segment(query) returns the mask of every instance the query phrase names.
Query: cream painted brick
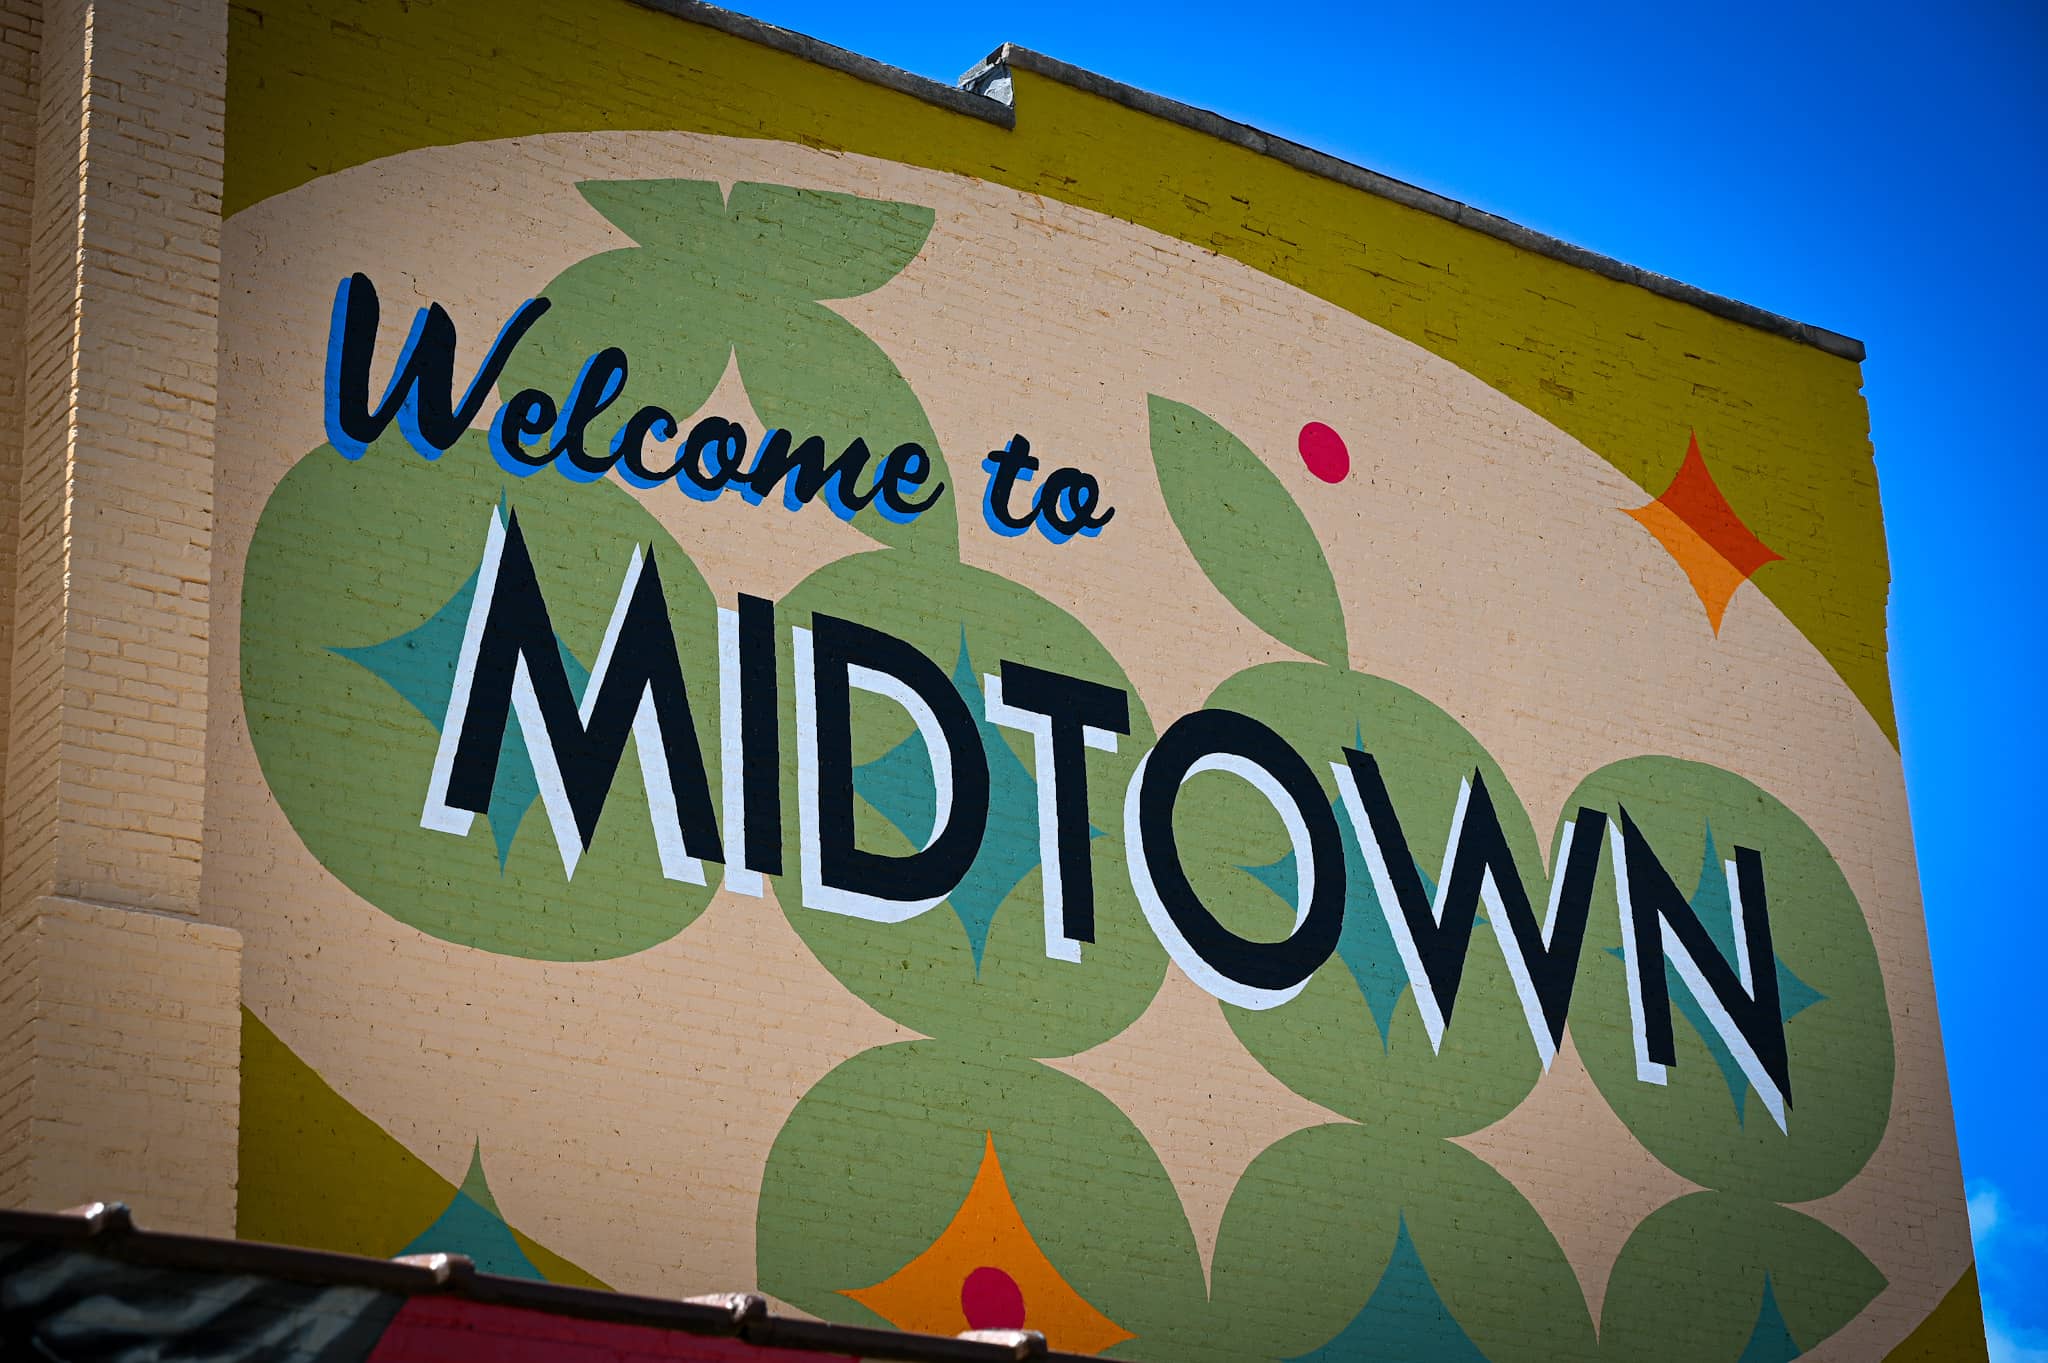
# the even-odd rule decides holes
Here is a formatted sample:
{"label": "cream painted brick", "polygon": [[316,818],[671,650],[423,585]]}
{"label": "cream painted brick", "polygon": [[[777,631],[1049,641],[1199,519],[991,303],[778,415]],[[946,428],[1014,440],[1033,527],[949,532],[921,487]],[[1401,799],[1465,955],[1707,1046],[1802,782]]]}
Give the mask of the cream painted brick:
{"label": "cream painted brick", "polygon": [[[42,33],[41,0],[0,0],[0,697],[12,696],[19,529],[30,349],[28,296],[38,124],[37,69]],[[15,1205],[25,1198],[32,1065],[25,1046],[0,1047],[0,1205]],[[23,1037],[31,1024],[39,992],[28,943],[0,898],[0,979],[10,983],[0,995],[0,1036]],[[0,886],[13,871],[15,823],[12,805],[0,793]],[[0,721],[0,774],[7,771],[10,753],[8,724]]]}
{"label": "cream painted brick", "polygon": [[[0,228],[0,323],[8,369],[0,374],[0,687],[10,705],[0,736],[0,952],[7,1034],[33,1039],[0,1058],[0,1204],[64,1205],[91,1196],[128,1196],[150,1225],[231,1232],[239,1059],[239,946],[234,934],[197,923],[204,784],[219,209],[225,77],[225,4],[218,0],[0,0],[0,191]],[[146,1108],[124,1135],[109,1119]]]}
{"label": "cream painted brick", "polygon": [[94,1199],[128,1201],[150,1228],[232,1235],[239,1103],[240,936],[231,930],[162,914],[46,897],[31,908],[26,924],[9,939],[11,979],[33,978],[37,1005],[23,1051],[33,1062],[35,1102],[19,1185],[9,1201],[58,1208]]}
{"label": "cream painted brick", "polygon": [[[17,668],[11,730],[42,736],[32,751],[10,744],[8,808],[42,783],[27,768],[55,761],[66,775],[56,800],[8,835],[24,852],[5,867],[7,903],[53,892],[190,912],[197,910],[196,840],[202,812],[206,601],[203,589],[211,543],[211,457],[225,26],[225,5],[163,0],[91,7],[69,0],[48,5],[47,27],[69,39],[48,49],[65,68],[42,82],[36,189],[39,236],[31,299],[40,362],[61,354],[66,362],[42,365],[28,432],[37,465],[23,482],[22,557],[43,580],[17,591],[17,616],[34,606],[53,618],[33,636],[37,664]],[[172,786],[154,793],[187,813],[167,822],[164,809],[77,799],[80,788],[132,789],[119,770],[137,756],[169,765],[145,773]],[[135,685],[149,685],[148,702],[176,702],[183,724],[98,704],[103,697],[135,699]],[[85,23],[91,22],[91,71],[81,70]],[[154,469],[147,484],[130,476],[138,465]]]}

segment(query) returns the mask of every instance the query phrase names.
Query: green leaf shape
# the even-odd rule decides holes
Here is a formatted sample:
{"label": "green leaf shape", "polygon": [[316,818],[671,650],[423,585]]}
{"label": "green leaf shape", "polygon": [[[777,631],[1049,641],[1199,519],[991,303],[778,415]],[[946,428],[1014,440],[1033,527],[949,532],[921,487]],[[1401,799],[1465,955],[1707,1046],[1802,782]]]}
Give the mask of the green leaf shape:
{"label": "green leaf shape", "polygon": [[1253,1160],[1235,1186],[1221,1222],[1211,1266],[1209,1310],[1186,1323],[1159,1355],[1190,1359],[1291,1358],[1309,1352],[1339,1334],[1364,1305],[1388,1265],[1396,1243],[1401,1207],[1377,1166],[1377,1152],[1361,1127],[1332,1123],[1295,1132],[1275,1142]]}
{"label": "green leaf shape", "polygon": [[1767,1288],[1794,1343],[1810,1351],[1852,1319],[1887,1286],[1885,1277],[1852,1242],[1817,1220],[1769,1201],[1708,1191],[1679,1198],[1648,1216],[1626,1242],[1609,1278],[1602,1313],[1601,1356],[1618,1360],[1655,1358],[1673,1363],[1737,1363],[1758,1327]]}
{"label": "green leaf shape", "polygon": [[801,301],[853,298],[873,291],[890,281],[915,259],[929,235],[935,216],[930,208],[842,193],[739,181],[727,199],[716,181],[694,180],[582,181],[576,187],[585,200],[642,247],[685,252],[700,250],[714,235],[728,238],[726,248],[705,262],[706,269],[722,273],[720,285],[787,294]]}
{"label": "green leaf shape", "polygon": [[727,205],[736,236],[748,244],[750,256],[788,261],[791,267],[777,275],[805,299],[844,299],[872,292],[895,277],[918,256],[936,219],[931,208],[840,193],[742,181],[735,185]]}
{"label": "green leaf shape", "polygon": [[[978,679],[974,713],[980,714],[979,675],[996,674],[1005,659],[1124,689],[1129,696],[1131,729],[1114,754],[1091,749],[1086,753],[1089,821],[1102,835],[1091,840],[1097,938],[1083,945],[1079,963],[1046,957],[1042,880],[1036,861],[1035,783],[992,814],[981,857],[1000,858],[1006,851],[994,831],[998,820],[1028,820],[1033,864],[989,914],[987,903],[940,905],[903,923],[881,924],[802,906],[797,766],[792,755],[783,762],[784,875],[770,883],[791,923],[818,959],[850,990],[888,1017],[925,1035],[1018,1056],[1049,1057],[1074,1054],[1115,1036],[1145,1011],[1164,977],[1166,957],[1132,894],[1122,843],[1122,800],[1131,772],[1155,739],[1143,705],[1115,658],[1072,615],[1020,585],[982,570],[889,551],[856,554],[827,565],[800,584],[779,604],[782,694],[793,697],[794,675],[788,627],[809,625],[814,612],[840,616],[905,639],[951,675],[964,646]],[[888,757],[916,732],[906,712],[889,700],[855,691],[852,726],[856,775],[856,838],[860,846],[885,855],[904,856],[917,846],[883,809],[868,802],[858,769]],[[1012,730],[993,731],[1023,773],[1036,772],[1030,737]],[[796,753],[793,708],[785,698],[783,753]],[[969,920],[985,933],[978,968]],[[984,886],[981,858],[962,885]]]}
{"label": "green leaf shape", "polygon": [[[659,524],[618,487],[505,477],[476,435],[466,436],[438,462],[422,461],[395,432],[353,463],[325,445],[300,460],[272,492],[252,537],[242,586],[241,677],[244,710],[265,781],[306,848],[350,889],[394,918],[443,940],[517,957],[590,961],[630,954],[671,938],[699,916],[713,891],[663,877],[634,746],[626,747],[592,845],[568,881],[547,818],[523,819],[503,862],[483,817],[464,838],[420,828],[420,815],[439,743],[438,727],[399,692],[335,648],[387,641],[433,617],[477,570],[490,520],[504,498],[519,515],[555,630],[573,654],[595,658],[633,549],[652,545],[684,659],[716,659],[715,612],[709,587]],[[689,668],[694,720],[716,799],[718,753],[716,668]]]}
{"label": "green leaf shape", "polygon": [[1034,1241],[1069,1284],[1094,1307],[1143,1340],[1159,1334],[1203,1305],[1203,1281],[1193,1236],[1170,1179],[1144,1136],[1113,1103],[1080,1081],[1040,1064],[929,1040],[866,1050],[830,1072],[804,1095],[777,1136],[766,1165],[757,1216],[757,1277],[763,1290],[827,1320],[882,1323],[840,1292],[880,1283],[926,1249],[948,1225],[973,1183],[988,1138],[992,1138],[1008,1189]]}
{"label": "green leaf shape", "polygon": [[[704,405],[735,355],[749,398],[766,426],[823,439],[829,461],[857,437],[871,449],[870,472],[894,447],[909,441],[922,445],[934,466],[924,486],[909,494],[920,501],[943,482],[946,495],[907,523],[892,522],[870,506],[851,523],[880,542],[943,557],[958,557],[957,488],[921,404],[889,356],[860,329],[819,300],[859,297],[887,284],[918,256],[935,218],[926,206],[743,181],[726,197],[712,180],[582,181],[579,192],[638,245],[598,254],[567,268],[544,291],[551,304],[507,364],[500,393],[535,387],[562,401],[587,357],[610,345],[624,349],[630,370],[619,397],[593,425],[590,441],[608,440],[631,412],[652,402],[684,421]],[[830,516],[831,509],[815,503],[800,514]],[[684,495],[671,482],[652,495]],[[752,514],[786,514],[779,505]],[[747,432],[756,445],[764,431]]]}
{"label": "green leaf shape", "polygon": [[[1350,1123],[1334,1123],[1291,1133],[1257,1156],[1234,1189],[1218,1233],[1207,1311],[1176,1324],[1173,1335],[1153,1338],[1150,1356],[1206,1360],[1316,1356],[1344,1356],[1363,1339],[1370,1350],[1374,1331],[1353,1328],[1369,1303],[1396,1318],[1377,1325],[1398,1332],[1411,1314],[1444,1309],[1485,1356],[1496,1363],[1561,1363],[1592,1358],[1597,1346],[1581,1288],[1554,1236],[1514,1186],[1476,1157],[1449,1142],[1395,1135]],[[1405,1282],[1375,1303],[1404,1225],[1429,1287]],[[1135,1341],[1120,1351],[1148,1356]]]}
{"label": "green leaf shape", "polygon": [[1603,857],[1569,1027],[1587,1068],[1613,1110],[1652,1154],[1678,1174],[1703,1186],[1787,1202],[1809,1201],[1840,1190],[1864,1166],[1887,1130],[1896,1058],[1882,975],[1863,911],[1830,851],[1796,814],[1753,782],[1714,767],[1667,757],[1638,757],[1604,767],[1586,778],[1565,805],[1566,813],[1587,805],[1615,819],[1624,804],[1680,891],[1690,895],[1700,874],[1709,832],[1724,857],[1740,846],[1761,853],[1774,952],[1815,999],[1785,1022],[1791,1090],[1783,1132],[1753,1097],[1739,1113],[1713,1052],[1691,1022],[1674,1009],[1675,1060],[1661,1086],[1637,1080],[1611,855]]}
{"label": "green leaf shape", "polygon": [[1162,492],[1176,527],[1211,584],[1247,618],[1288,647],[1336,667],[1347,665],[1345,613],[1328,562],[1310,524],[1277,476],[1232,433],[1194,407],[1156,395],[1148,395],[1152,456]]}
{"label": "green leaf shape", "polygon": [[[1219,1004],[1244,1047],[1289,1089],[1379,1131],[1447,1136],[1477,1131],[1514,1109],[1541,1075],[1540,1061],[1502,952],[1485,921],[1477,922],[1442,1050],[1433,1050],[1373,886],[1353,857],[1340,945],[1295,1000],[1257,1012]],[[1419,694],[1384,679],[1302,663],[1269,663],[1226,679],[1205,704],[1249,714],[1273,727],[1307,762],[1334,808],[1339,797],[1331,768],[1347,747],[1361,747],[1378,761],[1415,859],[1429,885],[1440,869],[1461,782],[1481,772],[1534,906],[1547,904],[1546,864],[1525,811],[1499,765],[1459,722]],[[1288,855],[1290,844],[1272,807],[1241,780],[1207,773],[1187,783],[1176,808],[1175,827],[1182,848],[1203,850],[1185,860],[1195,890],[1224,926],[1248,938],[1280,938],[1293,926],[1293,908],[1259,873]],[[1387,1016],[1375,1016],[1367,990],[1376,998],[1395,1000]],[[1350,841],[1348,816],[1336,807],[1339,827]]]}
{"label": "green leaf shape", "polygon": [[1556,1363],[1591,1359],[1598,1352],[1593,1325],[1582,1288],[1562,1250],[1540,1215],[1508,1180],[1474,1154],[1447,1142],[1382,1142],[1378,1166],[1402,1189],[1404,1212],[1417,1250],[1445,1306],[1491,1363]]}

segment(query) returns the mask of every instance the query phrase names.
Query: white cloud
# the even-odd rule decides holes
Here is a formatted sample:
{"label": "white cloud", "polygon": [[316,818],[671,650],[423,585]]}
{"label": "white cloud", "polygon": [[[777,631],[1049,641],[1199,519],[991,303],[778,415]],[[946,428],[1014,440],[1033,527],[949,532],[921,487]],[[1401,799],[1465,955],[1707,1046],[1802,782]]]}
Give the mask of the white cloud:
{"label": "white cloud", "polygon": [[1965,1189],[1973,1243],[1980,1271],[1979,1277],[1990,1363],[2048,1363],[2048,1330],[2017,1323],[2004,1308],[2007,1292],[2017,1288],[2021,1301],[2037,1301],[2033,1293],[2042,1280],[2042,1250],[2048,1247],[2048,1233],[2038,1226],[2014,1220],[1997,1187],[1981,1180]]}
{"label": "white cloud", "polygon": [[2001,1204],[1997,1190],[1988,1183],[1978,1182],[1967,1193],[1967,1207],[1973,1242],[1977,1255],[1982,1256],[2001,1219]]}
{"label": "white cloud", "polygon": [[2048,1332],[2016,1330],[2000,1318],[1987,1301],[1986,1308],[1986,1331],[1990,1363],[2048,1363]]}

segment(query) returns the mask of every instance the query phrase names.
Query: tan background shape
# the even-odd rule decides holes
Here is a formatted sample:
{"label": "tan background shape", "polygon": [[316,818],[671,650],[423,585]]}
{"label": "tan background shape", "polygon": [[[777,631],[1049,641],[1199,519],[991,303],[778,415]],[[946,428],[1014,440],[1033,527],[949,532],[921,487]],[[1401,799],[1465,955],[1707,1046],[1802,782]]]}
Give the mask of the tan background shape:
{"label": "tan background shape", "polygon": [[[965,178],[785,144],[647,133],[554,135],[410,153],[327,177],[235,215],[224,232],[223,364],[212,676],[220,698],[236,694],[241,562],[263,500],[296,458],[321,443],[321,364],[334,280],[357,268],[373,274],[387,305],[380,355],[399,342],[411,307],[440,300],[469,336],[489,329],[566,266],[621,239],[571,188],[581,178],[691,177],[791,184],[924,203],[938,218],[921,257],[874,295],[833,305],[881,344],[918,392],[954,471],[964,559],[1018,580],[1074,614],[1111,648],[1162,725],[1250,663],[1290,656],[1211,589],[1168,519],[1150,468],[1146,394],[1192,402],[1242,438],[1281,477],[1317,531],[1345,600],[1353,665],[1415,689],[1458,717],[1498,760],[1541,829],[1583,775],[1622,757],[1661,752],[1741,772],[1796,810],[1832,850],[1869,917],[1893,1014],[1898,1058],[1892,1127],[1862,1175],[1809,1210],[1855,1240],[1893,1284],[1827,1351],[1867,1357],[1924,1317],[1969,1261],[1960,1185],[1898,757],[1874,722],[1802,636],[1752,587],[1738,593],[1717,639],[1675,562],[1620,510],[1643,495],[1593,453],[1462,371],[1344,312],[1239,264],[1118,221]],[[619,1286],[676,1293],[752,1283],[752,1206],[769,1142],[804,1088],[842,1058],[901,1034],[812,962],[774,905],[721,892],[700,924],[651,952],[587,967],[517,961],[435,941],[389,919],[325,874],[289,830],[262,785],[237,703],[217,704],[211,726],[205,899],[245,937],[247,1002],[350,1100],[447,1175],[458,1179],[477,1131],[520,1130],[489,1168],[507,1218]],[[815,507],[799,515],[654,490],[641,500],[686,546],[717,594],[774,591],[867,541]],[[1115,1047],[1136,1056],[1148,1020],[1071,1064],[1139,1122],[1183,1193],[1206,1255],[1242,1140],[1209,1140],[1184,1083],[1199,1057],[1144,1047],[1144,1063],[1109,1063]],[[1018,430],[1048,460],[1097,472],[1119,517],[1100,537],[1054,548],[1035,535],[1001,540],[980,526],[978,456]],[[1333,488],[1307,474],[1293,447],[1303,421],[1325,421],[1348,441],[1353,473]],[[763,977],[741,988],[720,985],[710,944],[730,932],[759,947]],[[1588,1240],[1567,1241],[1583,1279],[1605,1280]],[[731,373],[710,407],[750,420]],[[1547,1089],[1574,1081],[1562,1065],[1529,1101],[1568,1111]],[[693,1234],[674,1244],[649,1231],[686,1213]],[[532,1037],[531,1064],[507,1062],[505,1036]],[[1534,1175],[1497,1144],[1487,1151],[1519,1183]],[[1186,1007],[1171,987],[1154,1007]]]}

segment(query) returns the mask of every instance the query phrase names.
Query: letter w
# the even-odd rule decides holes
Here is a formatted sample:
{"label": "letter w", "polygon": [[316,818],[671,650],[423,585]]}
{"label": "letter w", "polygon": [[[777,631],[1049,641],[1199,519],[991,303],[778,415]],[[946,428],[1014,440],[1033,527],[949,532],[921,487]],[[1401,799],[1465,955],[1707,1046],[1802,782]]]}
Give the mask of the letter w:
{"label": "letter w", "polygon": [[1564,826],[1544,920],[1538,922],[1480,772],[1462,782],[1433,903],[1429,898],[1375,759],[1347,748],[1343,764],[1332,763],[1341,798],[1368,864],[1375,892],[1405,966],[1433,1049],[1440,1049],[1461,980],[1479,902],[1483,900],[1519,996],[1542,1064],[1547,1071],[1561,1042],[1589,914],[1606,818],[1600,812],[1581,807],[1577,820]]}
{"label": "letter w", "polygon": [[381,311],[373,283],[360,271],[339,282],[333,307],[325,369],[324,413],[329,442],[348,459],[359,459],[395,419],[414,450],[427,459],[436,459],[456,442],[476,419],[518,342],[549,307],[547,298],[528,299],[508,319],[458,403],[454,397],[453,365],[457,334],[451,317],[437,302],[419,310],[398,355],[392,379],[382,401],[373,411],[369,406],[369,370]]}
{"label": "letter w", "polygon": [[595,665],[579,704],[572,691],[516,514],[503,524],[494,510],[421,824],[430,829],[466,836],[474,814],[488,812],[506,728],[515,713],[568,877],[590,844],[630,733],[636,746],[664,876],[693,884],[705,884],[700,858],[724,860],[674,634],[653,558],[636,545]]}

